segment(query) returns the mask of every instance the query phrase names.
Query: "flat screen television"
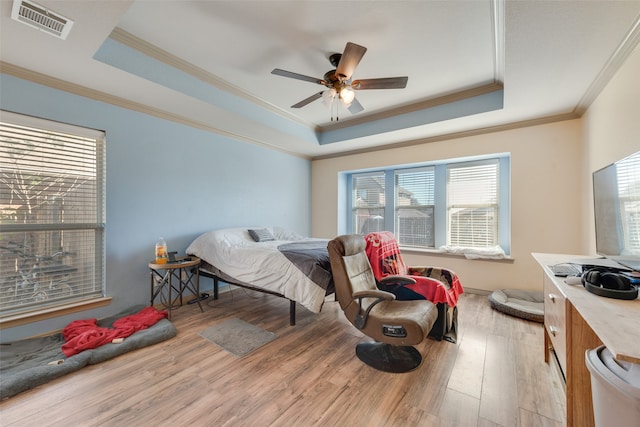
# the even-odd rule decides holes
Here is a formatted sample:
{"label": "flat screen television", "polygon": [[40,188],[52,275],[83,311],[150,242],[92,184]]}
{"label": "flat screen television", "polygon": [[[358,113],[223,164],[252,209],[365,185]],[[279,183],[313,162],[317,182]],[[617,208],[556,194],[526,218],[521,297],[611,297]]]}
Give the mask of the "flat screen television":
{"label": "flat screen television", "polygon": [[598,255],[611,259],[628,268],[640,271],[640,151],[632,155],[596,171],[593,174],[593,187],[596,247]]}

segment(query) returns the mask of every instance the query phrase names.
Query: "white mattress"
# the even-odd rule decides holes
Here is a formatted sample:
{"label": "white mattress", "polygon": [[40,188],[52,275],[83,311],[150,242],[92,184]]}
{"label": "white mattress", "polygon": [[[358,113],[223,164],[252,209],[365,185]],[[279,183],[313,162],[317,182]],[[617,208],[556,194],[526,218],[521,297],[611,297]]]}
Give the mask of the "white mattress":
{"label": "white mattress", "polygon": [[[187,249],[185,253],[197,256],[238,281],[281,294],[290,299],[299,303],[314,313],[320,312],[327,291],[311,280],[277,249],[278,246],[289,242],[309,239],[282,228],[276,227],[248,227],[246,228],[230,228],[211,231],[201,235],[193,241]],[[273,241],[255,242],[247,231],[252,228],[267,228],[277,239]]]}

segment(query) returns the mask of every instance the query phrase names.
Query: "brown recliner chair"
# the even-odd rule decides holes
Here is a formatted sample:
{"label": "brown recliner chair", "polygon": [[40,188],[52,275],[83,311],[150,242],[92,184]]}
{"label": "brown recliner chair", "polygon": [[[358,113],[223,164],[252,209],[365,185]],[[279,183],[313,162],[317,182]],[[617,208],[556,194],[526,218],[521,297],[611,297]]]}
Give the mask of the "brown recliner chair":
{"label": "brown recliner chair", "polygon": [[410,371],[418,367],[422,361],[422,356],[413,346],[423,342],[436,321],[438,314],[436,306],[428,300],[396,301],[394,294],[378,289],[365,249],[366,245],[364,238],[359,235],[342,235],[328,242],[328,250],[337,297],[342,310],[349,321],[366,335],[373,338],[376,342],[360,342],[356,348],[356,354],[363,362],[378,370],[397,373]]}

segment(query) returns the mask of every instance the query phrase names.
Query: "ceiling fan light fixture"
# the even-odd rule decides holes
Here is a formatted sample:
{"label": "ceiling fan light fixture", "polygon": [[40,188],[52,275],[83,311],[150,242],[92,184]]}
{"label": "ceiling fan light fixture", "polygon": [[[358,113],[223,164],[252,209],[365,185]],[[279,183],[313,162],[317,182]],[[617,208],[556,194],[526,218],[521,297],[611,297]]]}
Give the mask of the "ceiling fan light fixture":
{"label": "ceiling fan light fixture", "polygon": [[349,86],[344,86],[340,91],[340,98],[346,105],[350,105],[353,101],[355,97],[355,91]]}
{"label": "ceiling fan light fixture", "polygon": [[[324,105],[332,110],[331,120],[333,121],[335,112],[336,122],[338,118],[338,111],[342,105],[352,114],[361,113],[364,109],[356,97],[355,90],[370,89],[400,89],[406,87],[408,77],[396,77],[352,80],[353,73],[368,48],[347,41],[343,54],[333,53],[329,58],[331,64],[336,68],[326,72],[323,79],[308,76],[276,68],[271,72],[273,74],[326,86],[327,90],[316,93],[291,106],[291,108],[301,108],[316,100],[321,98]],[[337,97],[341,102],[335,102]]]}
{"label": "ceiling fan light fixture", "polygon": [[322,95],[322,101],[325,106],[330,108],[336,95],[337,95],[337,91],[333,88],[330,89],[325,91],[324,91]]}

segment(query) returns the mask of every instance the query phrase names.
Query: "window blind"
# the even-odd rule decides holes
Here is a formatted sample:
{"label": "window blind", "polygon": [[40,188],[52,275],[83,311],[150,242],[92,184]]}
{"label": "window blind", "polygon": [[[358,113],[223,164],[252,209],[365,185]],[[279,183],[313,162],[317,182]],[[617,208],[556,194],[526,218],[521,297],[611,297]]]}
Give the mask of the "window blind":
{"label": "window blind", "polygon": [[449,246],[468,248],[482,248],[498,246],[508,254],[510,250],[509,223],[510,219],[509,192],[510,159],[507,152],[491,156],[473,159],[458,159],[440,160],[421,164],[401,165],[374,172],[348,172],[345,182],[348,189],[349,205],[347,232],[362,234],[372,231],[392,230],[402,247],[440,249]]}
{"label": "window blind", "polygon": [[620,204],[619,208],[621,213],[623,231],[622,235],[626,236],[627,241],[623,242],[623,253],[640,255],[640,151],[631,156],[616,162],[617,180]]}
{"label": "window blind", "polygon": [[497,160],[491,160],[471,164],[451,165],[447,167],[447,245],[467,247],[490,247],[498,244],[498,175],[499,165]]}
{"label": "window blind", "polygon": [[376,172],[356,174],[352,175],[352,221],[354,233],[365,235],[369,233],[384,230],[384,212],[386,204],[385,185],[385,175],[383,171],[381,172]]}
{"label": "window blind", "polygon": [[435,175],[433,167],[395,171],[395,199],[396,213],[395,234],[400,244],[408,246],[434,247],[434,211]]}
{"label": "window blind", "polygon": [[104,132],[3,112],[0,124],[0,306],[0,317],[103,296],[104,271],[105,181]]}

